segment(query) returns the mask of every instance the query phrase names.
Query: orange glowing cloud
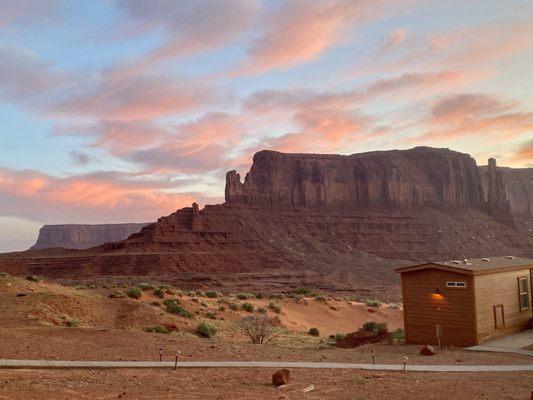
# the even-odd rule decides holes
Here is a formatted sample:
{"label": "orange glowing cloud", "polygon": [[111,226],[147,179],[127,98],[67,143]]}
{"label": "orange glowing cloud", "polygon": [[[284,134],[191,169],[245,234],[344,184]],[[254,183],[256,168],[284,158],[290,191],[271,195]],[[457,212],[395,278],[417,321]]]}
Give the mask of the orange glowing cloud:
{"label": "orange glowing cloud", "polygon": [[96,220],[117,222],[124,221],[149,221],[170,213],[195,201],[202,202],[208,198],[192,193],[177,193],[170,191],[175,184],[168,182],[134,180],[125,175],[117,173],[105,173],[74,176],[67,178],[58,178],[32,171],[18,171],[0,168],[0,205],[4,212],[44,221],[92,221]]}

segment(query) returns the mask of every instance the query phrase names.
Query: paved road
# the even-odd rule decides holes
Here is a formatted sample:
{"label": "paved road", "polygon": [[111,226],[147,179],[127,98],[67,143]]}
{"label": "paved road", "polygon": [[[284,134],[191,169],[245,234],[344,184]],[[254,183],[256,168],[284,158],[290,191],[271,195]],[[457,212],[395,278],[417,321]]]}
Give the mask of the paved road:
{"label": "paved road", "polygon": [[[333,363],[321,362],[288,362],[266,361],[178,361],[178,368],[290,368],[331,369],[354,369],[396,371],[404,369],[402,365],[376,364]],[[0,368],[15,368],[19,369],[36,368],[170,368],[175,366],[173,361],[154,362],[144,361],[67,361],[45,360],[14,360],[0,359]],[[525,371],[533,371],[533,364],[529,365],[411,365],[406,366],[407,371],[430,372],[502,372]]]}

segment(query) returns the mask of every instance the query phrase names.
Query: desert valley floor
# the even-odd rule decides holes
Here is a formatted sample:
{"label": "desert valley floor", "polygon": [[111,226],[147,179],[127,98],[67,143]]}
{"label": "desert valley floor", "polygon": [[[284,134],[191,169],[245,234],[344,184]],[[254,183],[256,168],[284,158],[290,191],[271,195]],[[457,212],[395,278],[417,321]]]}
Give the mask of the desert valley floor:
{"label": "desert valley floor", "polygon": [[[351,348],[336,348],[330,336],[352,332],[368,321],[385,322],[391,332],[402,326],[402,308],[395,303],[372,307],[369,300],[344,298],[304,290],[294,293],[246,294],[213,294],[210,290],[185,291],[165,286],[161,292],[153,283],[142,285],[141,298],[119,297],[117,293],[127,292],[130,287],[116,287],[113,282],[72,286],[61,285],[48,279],[34,281],[2,274],[0,284],[0,359],[97,360],[158,360],[161,347],[164,359],[171,360],[179,350],[181,360],[261,360],[370,363],[373,351],[378,364],[400,364],[406,355],[412,364],[491,365],[531,364],[531,357],[521,355],[475,352],[454,348],[445,348],[432,357],[419,355],[420,346],[395,343],[380,343]],[[366,398],[431,399],[477,398],[494,399],[527,399],[531,390],[533,372],[431,373],[331,370],[291,370],[291,384],[281,389],[271,386],[271,376],[275,369],[232,369],[136,370],[68,369],[50,370],[0,369],[0,399],[86,398],[97,399],[129,398],[134,399],[269,398],[350,399]],[[238,321],[248,315],[257,315],[263,312],[277,320],[281,334],[269,344],[251,344],[239,328]],[[166,312],[162,303],[173,298],[192,314],[187,318]],[[195,328],[202,320],[217,328],[217,333],[209,339],[195,335]],[[156,326],[170,328],[170,333],[154,333],[145,331]],[[243,309],[245,302],[255,307],[252,313]],[[318,328],[319,336],[313,336],[308,333],[311,328]],[[312,384],[315,388],[306,394],[301,391]]]}

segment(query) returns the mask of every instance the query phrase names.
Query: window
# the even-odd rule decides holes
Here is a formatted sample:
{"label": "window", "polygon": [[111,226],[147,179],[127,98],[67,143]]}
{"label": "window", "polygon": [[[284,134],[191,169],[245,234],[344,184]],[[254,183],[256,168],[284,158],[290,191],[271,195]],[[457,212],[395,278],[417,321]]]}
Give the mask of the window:
{"label": "window", "polygon": [[466,288],[467,286],[466,282],[462,281],[447,281],[446,283],[446,287],[451,288]]}
{"label": "window", "polygon": [[520,277],[519,279],[518,277],[519,298],[519,302],[520,310],[524,310],[529,308],[529,295],[527,277]]}

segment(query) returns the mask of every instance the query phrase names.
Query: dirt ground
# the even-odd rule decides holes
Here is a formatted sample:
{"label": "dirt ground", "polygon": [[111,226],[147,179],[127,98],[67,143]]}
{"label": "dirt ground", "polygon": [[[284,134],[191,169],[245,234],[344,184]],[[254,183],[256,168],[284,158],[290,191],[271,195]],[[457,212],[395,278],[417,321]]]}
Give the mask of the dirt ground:
{"label": "dirt ground", "polygon": [[[34,282],[12,277],[1,277],[0,282],[0,358],[17,359],[82,360],[157,360],[162,346],[165,360],[172,360],[178,350],[182,360],[254,360],[315,361],[370,363],[372,350],[376,356],[376,363],[400,364],[405,355],[411,364],[448,364],[465,365],[532,364],[533,358],[521,355],[475,352],[454,348],[446,348],[431,357],[419,355],[420,346],[400,344],[374,344],[352,349],[333,348],[328,337],[331,333],[352,331],[368,320],[387,322],[391,330],[401,326],[401,307],[386,305],[375,309],[358,302],[324,295],[324,299],[293,297],[278,299],[248,299],[257,308],[267,308],[272,300],[282,307],[279,314],[268,309],[268,315],[279,318],[284,327],[282,334],[267,345],[252,345],[239,329],[238,320],[250,314],[240,309],[231,309],[230,304],[242,305],[243,301],[231,296],[209,298],[204,295],[177,294],[164,296],[177,300],[195,316],[190,319],[166,313],[153,291],[144,291],[138,300],[127,298],[110,299],[106,296],[118,288],[73,288],[50,282]],[[267,369],[107,370],[5,370],[0,370],[0,399],[110,399],[119,398],[142,399],[235,399],[387,399],[528,399],[533,388],[533,373],[403,373],[338,370],[292,370],[292,385],[284,389],[275,389],[269,384],[273,370]],[[207,321],[219,330],[211,339],[200,338],[193,333],[199,321]],[[145,332],[144,327],[174,323],[179,331],[166,334]],[[320,330],[320,337],[314,337],[306,333],[312,325]],[[312,383],[315,389],[306,394],[301,391]],[[67,321],[79,321],[79,326],[68,327]],[[216,314],[215,319],[207,318],[208,313]]]}
{"label": "dirt ground", "polygon": [[[337,370],[309,370],[291,369],[291,382],[287,388],[274,388],[271,384],[272,369],[230,369],[138,370],[130,369],[125,370],[0,370],[0,399],[18,400],[47,399],[188,399],[336,399],[341,400],[374,399],[423,400],[442,399],[492,399],[496,400],[511,399],[530,399],[530,394],[533,389],[533,372],[509,373],[414,373]],[[302,391],[310,385],[314,385],[314,389],[306,393]]]}

